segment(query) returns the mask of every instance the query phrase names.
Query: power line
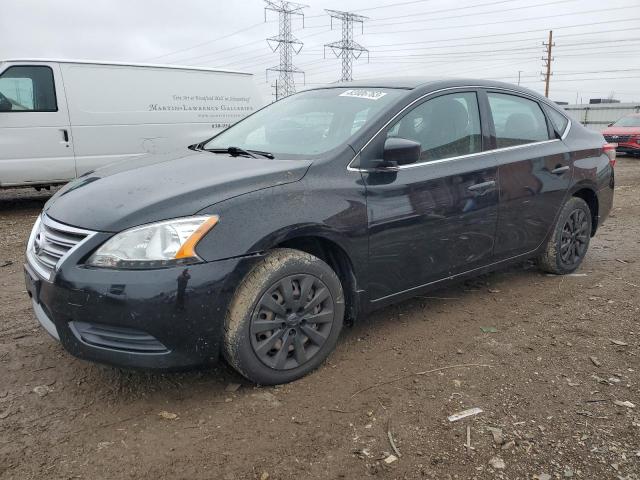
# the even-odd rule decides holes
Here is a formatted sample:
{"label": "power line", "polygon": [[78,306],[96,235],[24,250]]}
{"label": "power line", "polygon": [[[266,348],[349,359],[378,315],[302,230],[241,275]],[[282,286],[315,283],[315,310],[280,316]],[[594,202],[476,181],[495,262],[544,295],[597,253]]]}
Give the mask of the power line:
{"label": "power line", "polygon": [[355,10],[359,12],[375,10],[400,6],[404,6],[412,4],[423,3],[429,2],[434,0],[411,0],[413,1],[408,1],[396,3],[389,4],[361,9]]}
{"label": "power line", "polygon": [[598,73],[614,73],[623,72],[640,71],[640,68],[633,68],[629,69],[622,69],[606,70],[584,71],[562,72],[554,72],[554,76],[563,75],[578,75]]}
{"label": "power line", "polygon": [[[404,22],[395,22],[392,24],[374,24],[376,22],[399,19],[400,18],[413,18],[425,15],[432,15],[439,12],[444,13],[458,10],[457,8],[453,8],[419,14],[413,14],[391,17],[380,18],[372,21],[373,27],[377,27],[393,25],[397,25],[413,23],[430,22],[449,19],[457,19],[465,17],[497,13],[502,14],[505,12],[555,5],[563,3],[578,1],[579,0],[554,0],[545,3],[533,4],[508,8],[503,8],[495,10],[489,10],[480,12],[464,13],[457,13],[453,15],[442,17],[422,19],[416,19]],[[484,6],[496,4],[505,3],[505,0],[497,2],[492,2],[480,5]]]}
{"label": "power line", "polygon": [[[432,53],[425,54],[413,53],[403,55],[403,57],[423,57],[473,55],[486,53],[528,51],[537,51],[538,47],[520,47],[499,49],[481,50],[458,52],[433,52],[433,49],[460,48],[467,48],[479,46],[528,41],[532,42],[538,40],[534,36],[529,38],[518,40],[507,40],[488,42],[478,42],[463,44],[434,45],[427,47],[423,47],[417,48],[413,47],[392,49],[378,49],[373,53],[389,53],[409,51],[414,52],[427,51]],[[581,50],[587,45],[596,45],[589,50],[604,48],[610,49],[610,47],[602,44],[609,43],[626,43],[639,41],[640,37],[620,39],[588,41],[576,43],[568,43],[560,46],[562,52],[573,52]],[[217,64],[216,67],[223,68],[233,65],[244,65],[244,68],[254,68],[269,62],[268,61],[252,62],[255,59],[264,59],[264,54],[254,56],[236,60],[226,64]],[[381,55],[373,55],[372,60],[384,58],[394,58]],[[306,50],[301,55],[309,55],[316,50]],[[607,33],[609,31],[601,32],[596,31],[589,34]],[[563,35],[562,38],[576,36],[578,35]],[[587,34],[579,34],[581,37]],[[577,49],[566,47],[578,47]]]}
{"label": "power line", "polygon": [[[235,47],[231,47],[221,50],[206,53],[198,56],[180,60],[181,61],[186,61],[205,58],[208,57],[215,56],[220,53],[227,53],[231,51],[246,47],[247,46],[251,46],[262,42],[264,40],[257,40],[251,42],[240,45]],[[237,58],[237,54],[231,54],[229,55],[224,55],[224,56],[208,60],[207,62],[224,60],[228,58]],[[300,37],[300,40],[305,40],[312,37],[328,32],[329,30],[325,32],[323,31]],[[264,55],[259,55],[256,57],[261,57]]]}
{"label": "power line", "polygon": [[[454,8],[449,8],[437,10],[432,10],[427,12],[417,13],[387,17],[378,18],[370,20],[373,22],[384,21],[389,20],[428,15],[429,16],[439,13],[444,13],[460,9],[456,7]],[[513,2],[513,0],[500,0],[473,5],[464,6],[466,10],[473,8],[480,8],[480,7]],[[564,1],[578,1],[576,0],[561,0]],[[479,12],[475,14],[480,14],[484,12]],[[471,15],[476,15],[472,13]]]}
{"label": "power line", "polygon": [[[443,45],[420,48],[413,47],[401,49],[376,49],[375,53],[383,53],[409,51],[417,51],[426,50],[430,51],[436,48],[458,48],[462,47],[467,48],[472,46],[485,45],[493,45],[499,42],[483,42],[483,43],[452,45]],[[562,48],[574,46],[591,45],[599,45],[607,43],[636,42],[640,41],[640,37],[634,37],[632,38],[610,40],[600,40],[581,42],[577,43],[563,44]],[[501,49],[492,49],[488,51],[509,51],[533,49],[538,47],[513,47],[515,48]],[[528,41],[533,41],[538,40],[537,38],[532,38]],[[610,48],[612,47],[603,45],[602,48]],[[510,41],[502,42],[503,43],[510,43]]]}
{"label": "power line", "polygon": [[[602,9],[595,9],[586,11],[557,14],[534,17],[523,18],[502,20],[490,22],[485,22],[474,24],[459,25],[459,28],[482,27],[507,23],[526,22],[536,20],[544,20],[552,18],[580,15],[610,11],[610,8],[606,8]],[[454,17],[441,18],[411,21],[386,24],[371,25],[375,28],[386,27],[395,27],[398,25],[410,23],[422,23],[432,21],[436,21],[448,18],[456,18]],[[450,30],[452,26],[440,26],[438,27],[429,27],[429,30]],[[401,32],[406,33],[421,31],[425,29],[402,30]],[[372,35],[384,33],[385,32],[370,32],[366,35]],[[396,33],[401,31],[396,31]]]}
{"label": "power line", "polygon": [[[536,29],[523,31],[502,33],[498,33],[451,38],[435,40],[430,40],[417,42],[413,42],[410,44],[437,43],[447,41],[456,41],[473,39],[490,38],[518,35],[529,33],[534,33],[547,32],[548,29],[541,28],[543,29]],[[630,21],[636,21],[640,20],[640,16],[635,18],[619,19],[606,21],[596,22],[555,27],[554,30],[559,30],[582,27],[590,27],[602,24],[618,23]],[[603,33],[629,31],[632,30],[637,32],[637,27],[631,27],[633,28],[621,29],[617,29],[608,31],[592,32],[584,32],[573,34],[566,34],[561,37],[586,35],[593,33]],[[406,33],[417,30],[406,31],[406,30],[402,31],[400,30],[392,33]],[[394,43],[389,46],[399,45],[401,43]],[[384,46],[382,45],[371,45],[370,48],[378,46]],[[403,43],[404,46],[411,43]]]}
{"label": "power line", "polygon": [[[401,42],[373,45],[369,46],[372,48],[389,46],[416,45],[430,44],[454,41],[473,40],[487,38],[508,37],[528,33],[535,33],[546,32],[546,29],[537,29],[527,31],[480,35],[413,42]],[[579,33],[568,33],[557,36],[561,38],[599,34],[614,33],[632,31],[637,31],[637,27],[629,28],[583,32]],[[482,43],[478,42],[471,44],[460,44],[461,47],[480,45],[487,44],[521,42],[538,40],[535,38],[526,38],[524,39],[516,39],[494,40]],[[239,48],[262,42],[260,40],[223,50],[213,52],[183,60],[184,61],[207,57]],[[594,23],[581,24],[562,27],[556,27],[557,30],[613,23],[618,23],[625,20],[613,20]],[[317,32],[301,38],[304,40],[326,32]],[[216,59],[219,61],[228,58],[237,58],[237,55],[232,54]],[[263,54],[245,59],[248,61],[257,58],[263,58]],[[207,63],[214,61],[215,59],[210,59]],[[440,48],[437,44],[434,48]],[[240,60],[232,63],[238,63]]]}
{"label": "power line", "polygon": [[212,40],[207,41],[194,45],[160,55],[148,58],[143,61],[148,61],[157,59],[169,56],[198,48],[202,46],[217,42],[238,34],[245,32],[259,26],[263,25],[263,21],[249,26],[226,35],[217,38]]}
{"label": "power line", "polygon": [[563,82],[586,81],[594,81],[609,80],[632,79],[636,79],[640,78],[640,75],[634,76],[601,77],[587,78],[571,79],[559,79],[553,81],[555,82]]}
{"label": "power line", "polygon": [[237,45],[237,46],[215,51],[202,54],[197,56],[185,58],[176,61],[185,62],[208,57],[220,53],[224,53],[241,48],[248,46],[254,45],[263,42],[263,39],[257,39],[259,40],[252,41],[241,45]]}

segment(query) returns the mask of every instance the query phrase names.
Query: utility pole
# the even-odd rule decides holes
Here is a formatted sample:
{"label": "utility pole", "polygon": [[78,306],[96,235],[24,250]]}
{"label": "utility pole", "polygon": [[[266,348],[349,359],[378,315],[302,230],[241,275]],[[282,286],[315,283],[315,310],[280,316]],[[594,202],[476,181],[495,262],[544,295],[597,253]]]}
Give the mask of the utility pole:
{"label": "utility pole", "polygon": [[359,59],[362,54],[366,52],[368,58],[369,50],[354,41],[353,27],[355,23],[360,23],[363,32],[363,24],[367,17],[350,12],[325,9],[331,18],[331,29],[333,29],[333,19],[341,20],[342,28],[342,41],[325,44],[325,59],[326,57],[326,47],[330,48],[336,57],[342,59],[342,71],[341,80],[347,82],[353,80],[353,61]]}
{"label": "utility pole", "polygon": [[543,62],[543,67],[547,70],[541,73],[545,82],[545,97],[549,98],[549,88],[550,78],[552,74],[551,69],[551,64],[554,59],[552,56],[552,47],[556,45],[553,42],[553,33],[551,29],[549,32],[548,44],[543,42],[543,44],[546,48],[546,58],[544,57],[542,58]]}
{"label": "utility pole", "polygon": [[291,21],[293,15],[298,15],[302,17],[304,26],[304,15],[301,11],[308,6],[283,0],[264,0],[266,4],[265,9],[265,22],[267,17],[267,11],[273,11],[278,13],[279,19],[279,35],[267,39],[267,43],[273,52],[279,51],[280,59],[279,65],[267,69],[267,80],[270,72],[278,72],[278,80],[276,83],[276,100],[280,99],[295,93],[295,75],[300,74],[304,75],[304,72],[293,65],[293,55],[299,53],[303,47],[303,43],[292,34]]}
{"label": "utility pole", "polygon": [[520,69],[518,72],[518,80],[517,85],[520,86],[521,79],[521,75],[522,71]]}

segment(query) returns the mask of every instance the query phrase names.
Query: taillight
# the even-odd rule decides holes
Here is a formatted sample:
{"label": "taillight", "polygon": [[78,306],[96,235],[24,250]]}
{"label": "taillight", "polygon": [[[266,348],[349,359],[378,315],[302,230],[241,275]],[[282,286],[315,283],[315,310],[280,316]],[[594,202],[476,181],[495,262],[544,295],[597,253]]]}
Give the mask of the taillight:
{"label": "taillight", "polygon": [[616,148],[617,144],[607,143],[603,145],[603,153],[605,153],[609,158],[609,162],[612,167],[614,167],[616,163]]}

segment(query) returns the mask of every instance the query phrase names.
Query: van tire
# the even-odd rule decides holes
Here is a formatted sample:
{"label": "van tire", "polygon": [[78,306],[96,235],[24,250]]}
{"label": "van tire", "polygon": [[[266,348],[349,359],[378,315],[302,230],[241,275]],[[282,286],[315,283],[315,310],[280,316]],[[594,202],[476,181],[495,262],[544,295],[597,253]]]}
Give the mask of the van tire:
{"label": "van tire", "polygon": [[248,380],[260,385],[270,385],[286,383],[301,378],[319,366],[335,348],[343,324],[345,307],[342,285],[335,272],[325,262],[310,254],[295,249],[281,248],[270,251],[242,280],[231,302],[226,315],[223,353],[229,364]]}
{"label": "van tire", "polygon": [[562,208],[555,225],[542,253],[538,256],[537,261],[539,268],[546,272],[559,275],[572,273],[580,266],[588,250],[592,229],[592,214],[587,204],[583,199],[576,197],[571,197]]}

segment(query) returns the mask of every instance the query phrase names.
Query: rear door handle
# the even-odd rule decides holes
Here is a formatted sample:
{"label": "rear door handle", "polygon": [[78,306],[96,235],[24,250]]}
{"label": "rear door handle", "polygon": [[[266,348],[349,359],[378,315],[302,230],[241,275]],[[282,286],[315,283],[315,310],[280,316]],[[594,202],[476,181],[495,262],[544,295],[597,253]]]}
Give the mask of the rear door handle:
{"label": "rear door handle", "polygon": [[69,142],[69,137],[68,130],[66,129],[62,129],[61,131],[63,136],[64,142]]}
{"label": "rear door handle", "polygon": [[489,181],[476,184],[467,187],[467,190],[472,191],[480,191],[489,189],[495,187],[496,183],[493,179],[492,181]]}
{"label": "rear door handle", "polygon": [[571,169],[570,168],[569,166],[559,166],[550,171],[552,174],[559,175],[563,174]]}

